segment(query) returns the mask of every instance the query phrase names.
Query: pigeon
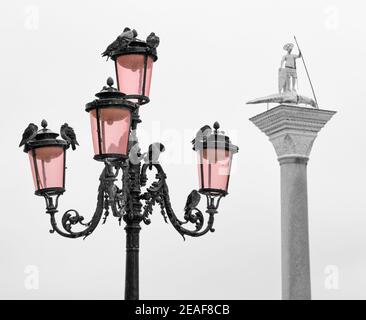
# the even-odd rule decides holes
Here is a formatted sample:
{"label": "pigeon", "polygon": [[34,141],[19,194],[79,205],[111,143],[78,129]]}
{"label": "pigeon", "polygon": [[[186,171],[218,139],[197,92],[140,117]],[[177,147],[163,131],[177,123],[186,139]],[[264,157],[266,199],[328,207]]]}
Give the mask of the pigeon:
{"label": "pigeon", "polygon": [[158,36],[157,37],[153,31],[146,39],[147,46],[151,48],[152,49],[154,49],[158,47],[160,42],[160,38]]}
{"label": "pigeon", "polygon": [[209,125],[205,125],[197,132],[196,137],[190,142],[194,145],[196,144],[196,140],[198,143],[202,141],[210,135],[211,135],[212,131],[211,127]]}
{"label": "pigeon", "polygon": [[79,143],[77,142],[75,133],[72,127],[69,127],[67,123],[66,123],[61,126],[60,134],[61,132],[61,137],[68,142],[72,146],[72,150],[74,150],[76,149],[76,145],[79,145]]}
{"label": "pigeon", "polygon": [[165,149],[164,145],[158,142],[151,144],[148,149],[148,151],[144,159],[145,161],[146,162],[150,164],[149,168],[151,169],[152,168],[152,164],[158,163],[158,158],[159,160],[160,153],[165,151]]}
{"label": "pigeon", "polygon": [[34,138],[37,134],[38,130],[38,126],[32,123],[30,123],[23,133],[21,143],[20,141],[19,147],[23,146],[26,143],[30,140]]}
{"label": "pigeon", "polygon": [[194,190],[188,195],[186,203],[185,208],[184,207],[185,212],[189,211],[195,208],[196,208],[199,203],[201,199],[201,196],[197,190]]}
{"label": "pigeon", "polygon": [[112,42],[102,54],[103,57],[106,56],[110,57],[110,55],[113,51],[118,49],[127,47],[133,39],[137,36],[137,32],[135,29],[131,30],[130,28],[126,28],[122,31],[124,32],[118,36],[114,42]]}

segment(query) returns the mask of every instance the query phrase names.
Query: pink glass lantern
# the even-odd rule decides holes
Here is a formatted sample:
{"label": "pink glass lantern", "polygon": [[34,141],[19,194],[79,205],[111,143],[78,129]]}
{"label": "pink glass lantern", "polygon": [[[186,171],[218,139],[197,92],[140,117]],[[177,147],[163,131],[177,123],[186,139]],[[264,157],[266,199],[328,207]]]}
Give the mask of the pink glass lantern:
{"label": "pink glass lantern", "polygon": [[218,132],[219,124],[215,122],[214,127],[215,131],[213,133],[210,129],[200,135],[199,133],[194,141],[194,150],[197,150],[198,159],[199,191],[204,194],[207,194],[212,196],[225,195],[228,193],[228,188],[233,154],[238,152],[238,147],[232,144],[228,136]]}
{"label": "pink glass lantern", "polygon": [[124,93],[131,98],[149,97],[153,65],[153,58],[144,54],[128,54],[124,55],[117,56],[115,63],[118,87],[119,90]]}
{"label": "pink glass lantern", "polygon": [[141,105],[149,102],[149,98],[152,74],[153,64],[157,59],[157,48],[159,44],[159,38],[152,32],[146,39],[146,41],[140,40],[136,38],[137,34],[136,30],[131,30],[127,30],[118,37],[117,40],[110,45],[103,54],[108,56],[115,61],[115,67],[118,90],[121,92],[126,94],[126,98]]}
{"label": "pink glass lantern", "polygon": [[28,152],[35,187],[37,191],[45,189],[54,188],[64,188],[64,168],[65,156],[64,147],[51,146],[49,147],[45,147],[34,149]]}
{"label": "pink glass lantern", "polygon": [[69,146],[67,142],[63,140],[57,139],[58,134],[46,128],[48,123],[43,119],[42,124],[43,129],[39,130],[33,139],[27,142],[23,151],[27,152],[29,157],[36,195],[53,195],[62,194],[65,190],[65,174],[66,150]]}
{"label": "pink glass lantern", "polygon": [[101,92],[100,92],[95,95],[99,98],[86,105],[86,110],[90,115],[93,146],[95,155],[94,159],[102,161],[107,158],[123,159],[128,157],[128,146],[130,129],[132,117],[132,113],[136,108],[134,103],[125,99],[125,95],[112,87],[113,83],[113,78],[108,78],[107,83],[109,87],[104,87]]}

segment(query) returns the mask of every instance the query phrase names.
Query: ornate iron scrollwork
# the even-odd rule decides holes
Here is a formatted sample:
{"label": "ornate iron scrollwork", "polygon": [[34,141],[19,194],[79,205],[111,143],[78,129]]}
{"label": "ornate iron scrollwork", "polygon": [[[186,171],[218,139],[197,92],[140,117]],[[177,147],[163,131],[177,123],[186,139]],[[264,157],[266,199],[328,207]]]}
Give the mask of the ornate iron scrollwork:
{"label": "ornate iron scrollwork", "polygon": [[[171,205],[168,186],[166,182],[166,175],[163,169],[159,163],[152,164],[152,165],[157,170],[156,177],[157,181],[154,181],[144,194],[140,195],[145,202],[143,216],[143,220],[146,224],[150,223],[149,215],[151,215],[155,204],[159,204],[163,217],[167,223],[167,218],[176,230],[185,238],[185,235],[196,237],[206,234],[209,231],[213,232],[214,216],[217,212],[218,207],[222,196],[219,196],[215,205],[215,198],[207,195],[207,208],[206,212],[209,216],[206,228],[204,228],[204,216],[201,210],[197,208],[201,199],[201,195],[195,190],[192,191],[188,197],[185,208],[184,221],[178,219]],[[152,166],[151,164],[143,164],[140,178],[141,182],[141,185],[145,185],[147,181],[147,169]],[[195,230],[190,230],[183,227],[186,223],[191,223],[195,225]]]}
{"label": "ornate iron scrollwork", "polygon": [[[55,232],[65,237],[72,238],[84,237],[84,239],[94,231],[103,216],[103,224],[105,223],[111,211],[113,216],[118,218],[120,224],[122,219],[128,224],[138,223],[142,221],[148,226],[151,222],[152,211],[157,204],[160,208],[160,212],[166,222],[170,221],[174,228],[185,238],[185,236],[199,237],[210,231],[213,232],[214,216],[217,211],[222,195],[217,197],[205,195],[207,200],[206,211],[208,218],[205,228],[205,220],[204,213],[197,207],[201,201],[201,194],[194,189],[188,196],[184,210],[184,221],[178,219],[171,205],[168,186],[166,181],[167,177],[161,165],[154,158],[155,163],[148,161],[141,166],[141,160],[134,164],[128,160],[113,162],[105,159],[103,171],[100,176],[96,209],[90,221],[84,223],[84,218],[74,209],[66,210],[61,219],[62,230],[57,226],[56,215],[58,211],[58,196],[44,195],[46,202],[47,212],[50,216],[51,226],[51,233]],[[155,180],[147,187],[145,192],[141,193],[141,187],[145,187],[148,181],[147,174],[147,169],[156,171]],[[116,182],[120,173],[122,173],[122,186],[118,187]],[[78,225],[85,228],[81,231],[74,231],[73,227]],[[194,229],[184,228],[187,224],[192,224]]]}

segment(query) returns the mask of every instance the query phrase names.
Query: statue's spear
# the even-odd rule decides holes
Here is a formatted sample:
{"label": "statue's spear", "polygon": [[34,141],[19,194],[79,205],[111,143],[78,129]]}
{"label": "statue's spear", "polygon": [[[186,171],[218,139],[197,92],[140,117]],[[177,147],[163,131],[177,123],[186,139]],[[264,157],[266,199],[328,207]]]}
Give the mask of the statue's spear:
{"label": "statue's spear", "polygon": [[294,36],[294,39],[296,43],[298,50],[301,54],[301,56],[305,69],[312,91],[314,98],[316,106],[316,108],[319,108],[318,104],[314,90],[309,74],[304,58],[301,50],[300,49],[299,45],[297,41],[296,36]]}

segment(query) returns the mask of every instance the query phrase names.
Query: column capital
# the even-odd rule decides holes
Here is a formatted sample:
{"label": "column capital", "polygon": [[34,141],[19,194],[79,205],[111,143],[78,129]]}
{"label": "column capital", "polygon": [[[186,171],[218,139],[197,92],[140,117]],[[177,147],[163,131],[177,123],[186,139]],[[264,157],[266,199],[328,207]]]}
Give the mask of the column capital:
{"label": "column capital", "polygon": [[318,133],[321,129],[331,118],[337,112],[328,110],[307,108],[283,104],[255,116],[249,119],[263,132],[268,136],[274,147],[279,161],[291,158],[301,158],[308,159],[310,154],[313,143]]}

